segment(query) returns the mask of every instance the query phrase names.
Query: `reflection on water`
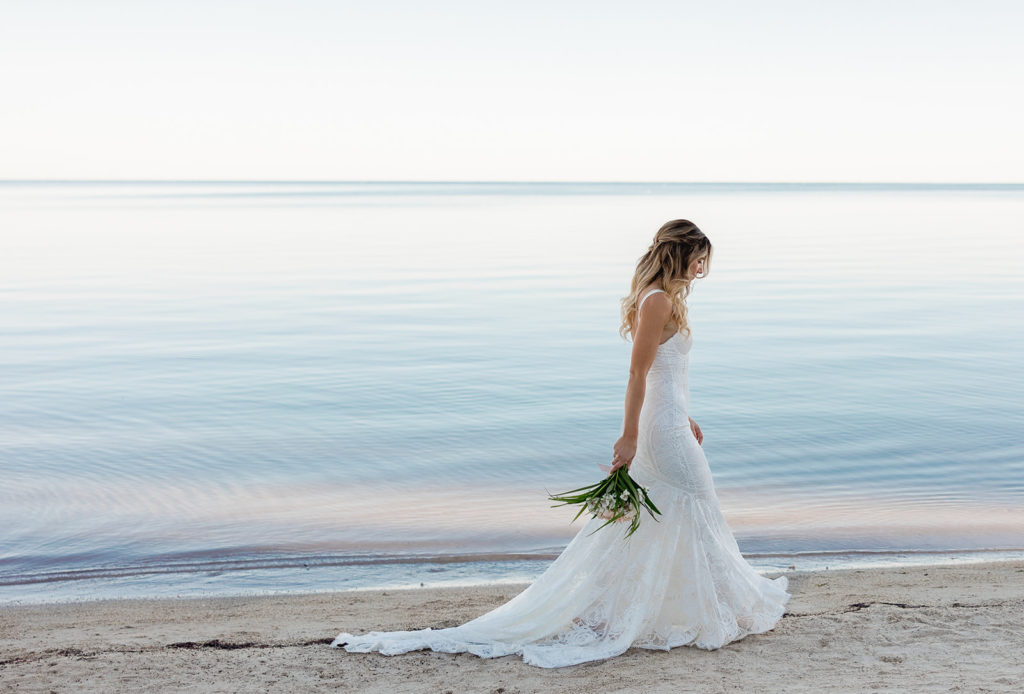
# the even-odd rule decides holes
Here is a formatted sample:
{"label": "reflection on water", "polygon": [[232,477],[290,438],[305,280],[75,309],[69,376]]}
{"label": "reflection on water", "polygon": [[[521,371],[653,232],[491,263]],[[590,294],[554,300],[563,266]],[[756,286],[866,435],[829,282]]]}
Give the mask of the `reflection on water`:
{"label": "reflection on water", "polygon": [[[1024,187],[455,184],[6,184],[0,184],[0,477],[0,592],[51,573],[103,570],[140,578],[146,565],[182,556],[190,576],[217,561],[340,560],[318,570],[324,588],[352,581],[352,558],[484,556],[466,577],[505,576],[492,555],[522,554],[544,564],[581,526],[565,508],[551,509],[545,493],[595,481],[620,430],[629,345],[617,335],[618,307],[636,260],[662,222],[682,216],[697,221],[716,245],[710,273],[692,294],[691,398],[727,519],[749,557],[802,552],[1017,549],[1024,520],[1024,476],[1021,341]],[[395,568],[366,572],[362,584],[387,583]]]}

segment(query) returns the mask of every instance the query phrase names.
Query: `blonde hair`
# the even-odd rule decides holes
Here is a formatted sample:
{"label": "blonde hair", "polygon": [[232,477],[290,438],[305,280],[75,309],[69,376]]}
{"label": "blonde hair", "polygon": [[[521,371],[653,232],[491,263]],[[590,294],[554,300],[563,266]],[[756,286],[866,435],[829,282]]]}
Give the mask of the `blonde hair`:
{"label": "blonde hair", "polygon": [[619,332],[623,338],[634,337],[635,323],[638,314],[637,305],[642,290],[653,283],[657,283],[665,292],[672,304],[670,322],[688,336],[690,332],[685,301],[690,291],[692,278],[687,276],[688,268],[693,261],[707,254],[702,277],[707,275],[712,253],[711,242],[698,227],[690,221],[680,219],[667,222],[657,232],[646,253],[638,259],[629,294],[621,299],[621,311],[622,321]]}

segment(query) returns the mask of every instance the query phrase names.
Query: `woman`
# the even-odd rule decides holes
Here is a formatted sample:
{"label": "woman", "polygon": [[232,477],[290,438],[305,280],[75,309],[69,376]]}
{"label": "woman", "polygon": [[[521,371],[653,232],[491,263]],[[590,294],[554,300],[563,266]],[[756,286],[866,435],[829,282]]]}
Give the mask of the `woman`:
{"label": "woman", "polygon": [[771,580],[758,574],[743,558],[720,509],[702,444],[702,431],[689,416],[688,359],[691,341],[685,301],[694,278],[706,275],[713,247],[705,235],[688,220],[674,220],[663,225],[636,267],[629,295],[622,300],[622,335],[633,339],[623,433],[613,446],[612,470],[626,465],[635,481],[644,487],[661,513],[657,520],[646,516],[632,537],[625,538],[627,523],[613,524],[594,532],[605,521],[592,517],[545,572],[515,598],[488,613],[456,627],[353,635],[343,632],[330,644],[356,653],[376,650],[388,655],[426,648],[442,652],[469,652],[486,658],[520,653],[526,663],[542,667],[558,667],[613,657],[633,646],[663,651],[682,644],[712,650],[750,634],[768,632],[779,620],[790,597],[786,575]]}

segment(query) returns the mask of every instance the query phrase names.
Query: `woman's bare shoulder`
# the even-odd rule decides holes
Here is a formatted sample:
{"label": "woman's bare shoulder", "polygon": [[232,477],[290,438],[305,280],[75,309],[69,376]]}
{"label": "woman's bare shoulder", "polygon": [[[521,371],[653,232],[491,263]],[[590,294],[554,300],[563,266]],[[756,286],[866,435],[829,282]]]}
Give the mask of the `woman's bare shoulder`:
{"label": "woman's bare shoulder", "polygon": [[[656,283],[652,283],[642,289],[638,296],[639,301],[644,301],[645,297],[650,296],[647,302],[655,301],[656,302],[661,301],[668,302],[668,298],[663,289]],[[654,289],[662,290],[654,295],[650,295]],[[656,296],[656,294],[661,294],[661,297]]]}

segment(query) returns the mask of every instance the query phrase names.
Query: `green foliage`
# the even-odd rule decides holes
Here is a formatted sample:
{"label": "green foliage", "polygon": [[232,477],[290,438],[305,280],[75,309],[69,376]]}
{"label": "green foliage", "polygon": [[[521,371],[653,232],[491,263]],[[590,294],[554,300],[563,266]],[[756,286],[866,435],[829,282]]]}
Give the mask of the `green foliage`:
{"label": "green foliage", "polygon": [[647,489],[639,485],[629,476],[628,469],[624,466],[618,468],[597,483],[555,495],[549,495],[549,500],[562,502],[551,506],[556,507],[564,505],[580,505],[580,509],[574,517],[573,522],[586,511],[590,511],[593,517],[600,517],[606,519],[605,523],[598,527],[594,532],[614,522],[623,522],[628,520],[630,524],[625,537],[630,537],[639,527],[641,509],[645,509],[656,521],[661,513],[648,496]]}

